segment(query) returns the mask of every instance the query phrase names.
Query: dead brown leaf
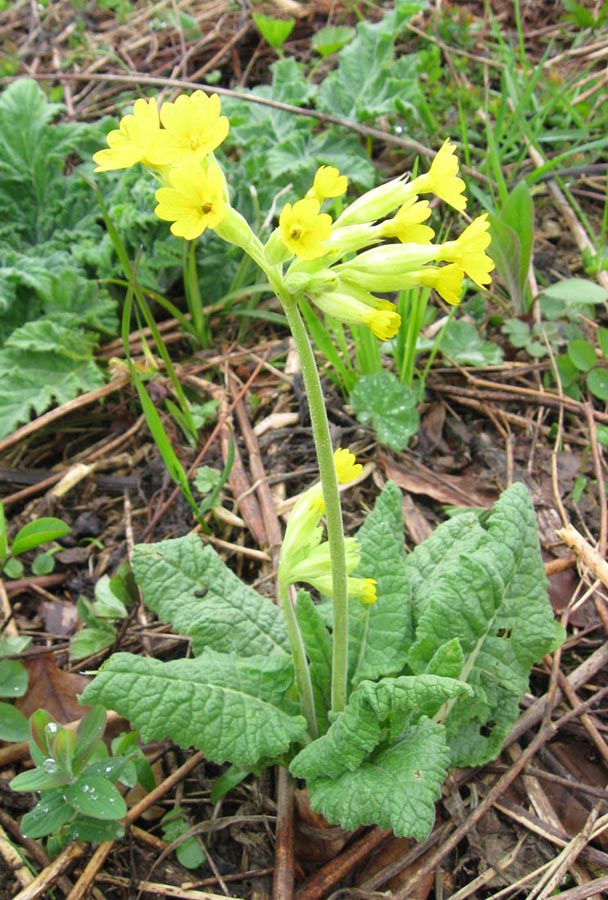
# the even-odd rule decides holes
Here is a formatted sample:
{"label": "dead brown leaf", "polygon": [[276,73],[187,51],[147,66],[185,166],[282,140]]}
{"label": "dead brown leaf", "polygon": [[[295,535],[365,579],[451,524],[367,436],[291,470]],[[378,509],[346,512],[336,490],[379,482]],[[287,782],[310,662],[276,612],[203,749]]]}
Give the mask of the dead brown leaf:
{"label": "dead brown leaf", "polygon": [[21,712],[28,717],[39,709],[44,709],[58,722],[64,724],[83,717],[85,710],[79,703],[77,698],[89,682],[85,677],[63,671],[58,667],[53,653],[46,653],[23,660],[29,674],[29,687],[27,693],[18,701],[17,705]]}

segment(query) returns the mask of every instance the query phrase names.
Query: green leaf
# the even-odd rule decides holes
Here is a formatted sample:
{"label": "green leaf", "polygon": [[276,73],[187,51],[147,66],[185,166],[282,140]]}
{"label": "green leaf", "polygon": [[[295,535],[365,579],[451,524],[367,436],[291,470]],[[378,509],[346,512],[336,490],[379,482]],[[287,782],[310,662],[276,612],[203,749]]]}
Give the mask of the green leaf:
{"label": "green leaf", "polygon": [[0,662],[0,697],[16,698],[24,695],[27,689],[28,681],[28,675],[23,663],[17,660],[7,659],[2,659]]}
{"label": "green leaf", "polygon": [[449,756],[442,727],[425,718],[439,709],[444,702],[470,693],[470,688],[460,682],[430,675],[362,682],[351,695],[344,711],[338,715],[327,733],[300,751],[289,767],[296,777],[307,779],[312,805],[332,822],[339,822],[344,828],[353,829],[360,825],[373,823],[385,828],[392,828],[397,835],[408,835],[424,841],[434,822],[434,804],[445,776]]}
{"label": "green leaf", "polygon": [[73,757],[73,767],[75,772],[79,771],[86,763],[91,753],[97,744],[102,738],[105,730],[106,718],[106,712],[104,708],[100,706],[93,706],[86,714],[81,721],[78,726],[76,734],[76,745]]}
{"label": "green leaf", "polygon": [[29,648],[32,642],[32,638],[28,636],[16,636],[10,637],[0,638],[0,657],[9,656],[14,656],[19,655]]}
{"label": "green leaf", "polygon": [[115,627],[107,623],[101,622],[94,625],[85,627],[79,631],[71,638],[69,654],[71,660],[83,659],[111,646],[116,638],[116,631]]}
{"label": "green leaf", "polygon": [[605,302],[608,298],[608,291],[593,281],[579,278],[563,279],[562,281],[543,289],[539,299],[547,298],[560,300],[566,304],[577,307],[587,305],[598,305]]}
{"label": "green leaf", "polygon": [[127,617],[127,610],[125,605],[121,599],[117,596],[114,590],[115,585],[120,585],[120,581],[116,581],[108,576],[104,575],[97,582],[95,586],[95,601],[93,605],[93,612],[96,617],[110,619],[119,619]]}
{"label": "green leaf", "polygon": [[322,616],[306,590],[298,591],[296,607],[296,615],[305,646],[309,661],[309,668],[313,688],[317,718],[322,730],[327,726],[327,716],[331,706],[331,687],[332,653],[331,638]]}
{"label": "green leaf", "polygon": [[57,833],[73,815],[73,811],[70,805],[64,800],[63,789],[45,791],[44,796],[32,810],[23,816],[20,825],[22,835],[26,838],[36,839],[50,834]]}
{"label": "green leaf", "polygon": [[124,836],[124,827],[120,822],[109,819],[103,820],[81,815],[77,815],[66,831],[66,841],[81,841],[95,843],[118,840]]}
{"label": "green leaf", "polygon": [[440,349],[443,354],[461,365],[478,366],[497,365],[501,363],[504,355],[501,347],[490,341],[483,340],[475,326],[468,322],[452,319],[447,325],[441,339]]}
{"label": "green leaf", "polygon": [[525,282],[522,283],[520,275],[523,265],[522,259],[523,255],[518,232],[496,215],[490,214],[489,218],[490,224],[491,243],[488,253],[495,262],[497,270],[504,283],[516,314],[522,314],[527,312],[527,306],[525,290]]}
{"label": "green leaf", "polygon": [[338,54],[338,67],[325,78],[318,92],[318,108],[324,112],[361,122],[368,122],[379,116],[398,112],[398,98],[406,98],[414,107],[420,94],[419,73],[419,56],[413,53],[396,58],[395,41],[400,29],[393,14],[388,14],[378,23],[361,22],[357,28],[357,36]]}
{"label": "green leaf", "polygon": [[599,327],[597,332],[597,336],[598,344],[602,353],[604,360],[608,362],[608,328]]}
{"label": "green leaf", "polygon": [[10,742],[19,742],[28,740],[29,736],[29,722],[22,712],[8,703],[0,702],[0,740]]}
{"label": "green leaf", "polygon": [[518,281],[520,294],[524,296],[531,256],[534,232],[534,206],[530,190],[526,181],[522,178],[509,194],[506,201],[501,210],[501,220],[516,232],[519,240],[520,252],[519,270],[516,274]]}
{"label": "green leaf", "polygon": [[35,352],[7,348],[0,351],[0,437],[4,437],[14,431],[17,426],[29,420],[31,413],[41,414],[53,403],[61,404],[73,399],[79,393],[100,387],[104,381],[101,371],[92,360],[74,360],[48,352]]}
{"label": "green leaf", "polygon": [[102,776],[85,773],[73,784],[64,789],[65,800],[80,814],[91,818],[104,820],[119,819],[126,815],[127,809],[125,801],[121,794],[113,784]]}
{"label": "green leaf", "polygon": [[428,541],[418,547],[408,558],[407,569],[411,579],[416,638],[407,659],[413,672],[426,672],[431,666],[437,671],[438,654],[445,645],[458,640],[463,656],[463,666],[459,677],[473,687],[474,694],[443,710],[453,765],[477,765],[495,757],[518,714],[520,696],[527,690],[531,666],[558,644],[560,640],[547,596],[546,579],[538,543],[536,519],[527,490],[519,483],[506,490],[495,505],[484,527],[474,514],[466,513],[439,526]]}
{"label": "green leaf", "polygon": [[32,770],[21,773],[11,780],[10,785],[11,789],[15,791],[44,791],[60,787],[66,785],[70,782],[71,778],[70,774],[60,769],[54,760],[49,759],[47,768],[35,768]]}
{"label": "green leaf", "polygon": [[608,400],[608,370],[601,368],[595,368],[587,375],[587,385],[592,394],[599,399],[603,401]]}
{"label": "green leaf", "polygon": [[402,671],[404,663],[404,648],[410,645],[413,637],[410,607],[410,592],[406,575],[401,492],[393,482],[388,482],[378,498],[374,507],[357,534],[361,552],[361,560],[355,574],[377,580],[377,602],[369,605],[351,602],[349,606],[349,642],[351,683],[355,685],[363,680],[398,674]]}
{"label": "green leaf", "polygon": [[192,635],[194,652],[198,653],[206,646],[223,653],[234,652],[244,656],[288,653],[288,642],[284,622],[277,606],[241,581],[223,562],[211,545],[204,546],[197,535],[188,536],[155,544],[138,545],[134,548],[133,567],[135,577],[143,592],[146,604],[165,622],[170,623],[179,633]]}
{"label": "green leaf", "polygon": [[31,568],[33,574],[37,576],[51,574],[55,568],[55,562],[54,553],[50,552],[45,552],[37,555],[32,562]]}
{"label": "green leaf", "polygon": [[363,424],[372,424],[380,442],[397,451],[405,449],[411,437],[417,433],[419,422],[415,393],[406,385],[399,382],[393,373],[385,371],[374,374],[362,376],[354,387],[351,396],[351,401],[357,420]]}
{"label": "green leaf", "polygon": [[355,29],[349,26],[325,26],[314,33],[311,39],[311,45],[312,49],[324,58],[340,50],[354,39],[356,35]]}
{"label": "green leaf", "polygon": [[11,551],[16,556],[26,552],[42,544],[56,540],[66,535],[71,531],[70,526],[60,519],[51,517],[39,519],[27,524],[20,529],[14,539],[12,544]]}
{"label": "green leaf", "polygon": [[281,48],[293,30],[295,23],[295,19],[291,18],[285,19],[279,19],[258,13],[253,13],[252,17],[255,24],[263,38],[275,49]]}
{"label": "green leaf", "polygon": [[293,707],[285,698],[293,683],[293,670],[290,658],[285,654],[273,654],[245,658],[219,653],[206,649],[199,658],[166,662],[123,653],[114,655],[102,668],[93,682],[86,688],[82,698],[83,703],[100,703],[125,715],[138,730],[145,741],[169,737],[184,747],[193,745],[203,750],[208,759],[218,763],[230,760],[237,765],[250,766],[262,758],[274,758],[287,751],[292,742],[305,740],[306,724],[303,716],[292,714]]}
{"label": "green leaf", "polygon": [[567,352],[570,359],[576,368],[580,371],[586,372],[592,368],[596,362],[596,354],[594,348],[588,341],[579,338],[569,342]]}

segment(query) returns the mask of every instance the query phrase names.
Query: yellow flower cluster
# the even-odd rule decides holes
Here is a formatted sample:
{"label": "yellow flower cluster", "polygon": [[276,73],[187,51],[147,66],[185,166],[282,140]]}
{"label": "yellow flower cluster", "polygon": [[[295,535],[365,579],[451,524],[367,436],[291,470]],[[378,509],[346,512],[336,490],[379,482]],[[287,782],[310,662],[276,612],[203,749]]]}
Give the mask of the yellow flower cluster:
{"label": "yellow flower cluster", "polygon": [[344,323],[368,326],[381,341],[393,337],[400,327],[400,318],[393,303],[374,295],[379,292],[397,291],[421,285],[433,288],[449,303],[458,304],[465,275],[480,287],[489,285],[494,264],[486,252],[490,242],[489,224],[485,215],[476,218],[456,240],[433,244],[434,231],[426,222],[431,216],[430,202],[419,195],[433,194],[461,212],[466,208],[465,183],[459,176],[454,146],[447,140],[435,156],[429,171],[409,181],[402,176],[368,192],[350,204],[334,222],[320,207],[324,199],[341,196],[347,189],[347,180],[332,166],[322,166],[305,198],[284,207],[280,215],[278,228],[267,244],[268,250],[277,257],[277,237],[286,252],[294,258],[285,277],[289,289],[295,294],[303,292],[323,311]]}
{"label": "yellow flower cluster", "polygon": [[[279,580],[283,586],[301,582],[311,585],[327,596],[332,596],[332,572],[328,542],[322,542],[322,528],[320,523],[325,511],[321,483],[317,483],[299,496],[289,517],[281,549],[278,573]],[[376,601],[375,579],[351,577],[351,574],[360,561],[359,545],[354,538],[346,538],[345,543],[348,596],[371,604]],[[355,461],[355,456],[348,449],[340,448],[334,452],[334,464],[339,484],[346,484],[356,479],[363,467]]]}
{"label": "yellow flower cluster", "polygon": [[243,218],[230,206],[225,176],[212,154],[228,135],[229,121],[221,112],[219,97],[198,91],[189,96],[183,95],[158,107],[155,98],[136,100],[133,109],[107,137],[108,148],[93,155],[99,171],[121,169],[140,163],[154,171],[163,184],[156,192],[156,216],[171,223],[171,233],[191,241],[210,227],[223,238],[246,249],[270,276],[276,273],[294,299],[305,295],[327,314],[346,324],[365,325],[381,340],[391,339],[400,328],[400,317],[393,302],[375,295],[423,285],[434,289],[449,303],[458,304],[465,275],[481,288],[489,284],[494,263],[486,252],[490,242],[488,216],[479,216],[454,240],[432,244],[436,232],[426,223],[431,215],[430,203],[420,195],[433,194],[459,211],[466,209],[465,183],[459,176],[454,146],[447,140],[435,156],[429,171],[409,180],[402,176],[369,191],[347,206],[335,222],[322,208],[323,201],[344,196],[348,186],[347,178],[331,165],[320,166],[305,197],[282,207],[277,228],[263,248]]}
{"label": "yellow flower cluster", "polygon": [[164,102],[159,111],[155,98],[136,100],[132,113],[122,118],[118,129],[110,132],[107,137],[108,148],[93,155],[97,171],[123,169],[139,163],[155,171],[164,184],[156,193],[157,206],[155,212],[159,218],[172,222],[171,233],[189,240],[197,238],[208,228],[215,228],[222,222],[228,212],[227,191],[224,176],[212,153],[227,137],[230,122],[221,113],[219,96],[197,91],[190,96],[179,95],[174,102]]}

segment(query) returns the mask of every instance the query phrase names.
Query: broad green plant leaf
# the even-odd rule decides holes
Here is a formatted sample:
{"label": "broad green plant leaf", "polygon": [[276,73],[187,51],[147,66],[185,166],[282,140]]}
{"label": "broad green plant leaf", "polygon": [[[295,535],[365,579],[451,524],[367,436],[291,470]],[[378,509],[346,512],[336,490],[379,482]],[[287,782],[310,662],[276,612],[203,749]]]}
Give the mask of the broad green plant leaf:
{"label": "broad green plant leaf", "polygon": [[184,747],[192,745],[202,750],[209,760],[219,763],[229,760],[238,766],[252,767],[261,759],[273,759],[287,752],[291,744],[306,739],[306,722],[302,716],[295,714],[293,704],[285,698],[293,684],[294,676],[290,656],[274,653],[264,656],[239,657],[206,649],[200,657],[165,662],[124,653],[114,654],[81,696],[83,704],[100,703],[125,715],[140,733],[143,741],[170,738]]}
{"label": "broad green plant leaf", "polygon": [[24,695],[27,689],[28,681],[28,675],[23,663],[18,660],[6,659],[0,660],[0,697],[11,698],[19,697]]}
{"label": "broad green plant leaf", "polygon": [[318,92],[317,105],[322,111],[360,122],[368,122],[380,116],[398,112],[398,98],[407,97],[408,102],[415,106],[416,100],[420,96],[419,57],[414,53],[396,57],[395,42],[400,30],[396,13],[390,13],[377,23],[361,22],[357,28],[357,36],[338,54],[338,67],[326,77]]}
{"label": "broad green plant leaf", "polygon": [[411,439],[417,432],[419,424],[416,395],[407,385],[400,383],[392,372],[384,371],[375,374],[362,376],[353,389],[351,396],[351,402],[359,423],[372,425],[380,442],[397,451],[405,449]]}
{"label": "broad green plant leaf", "polygon": [[253,13],[252,18],[261,35],[272,48],[277,49],[283,45],[290,35],[295,25],[295,19],[291,18],[285,19],[279,19],[259,13]]}
{"label": "broad green plant leaf", "polygon": [[608,370],[601,368],[595,368],[587,375],[587,385],[590,391],[594,396],[603,401],[608,401]]}
{"label": "broad green plant leaf", "polygon": [[73,815],[73,810],[69,804],[65,802],[63,795],[63,788],[45,791],[44,796],[32,810],[24,815],[20,824],[20,829],[23,837],[35,839],[58,832],[62,826],[66,824]]}
{"label": "broad green plant leaf", "polygon": [[461,682],[429,675],[411,677],[389,678],[377,682],[363,681],[351,695],[344,711],[337,717],[327,733],[300,751],[289,766],[293,775],[307,779],[312,805],[328,819],[350,829],[373,823],[383,828],[392,828],[396,835],[409,835],[423,841],[430,831],[434,820],[434,804],[446,775],[449,756],[443,727],[430,721],[427,717],[437,711],[443,702],[471,693],[469,688]]}
{"label": "broad green plant leaf", "polygon": [[59,518],[49,517],[39,519],[27,524],[20,529],[12,542],[11,551],[14,555],[20,555],[44,543],[54,541],[68,534],[71,530],[69,525]]}
{"label": "broad green plant leaf", "polygon": [[324,58],[337,52],[353,40],[356,35],[356,30],[349,26],[325,26],[314,33],[311,39],[311,46],[314,51]]}
{"label": "broad green plant leaf", "polygon": [[90,775],[86,772],[73,784],[64,789],[64,800],[80,814],[91,818],[104,820],[119,819],[126,815],[127,809],[125,801],[118,789],[107,779],[99,775]]}
{"label": "broad green plant leaf", "polygon": [[405,648],[411,644],[413,636],[410,608],[410,592],[405,570],[405,557],[401,492],[394,483],[389,482],[378,498],[374,507],[357,534],[361,552],[361,560],[356,573],[377,580],[377,602],[369,605],[350,602],[349,607],[349,665],[351,682],[354,686],[363,680],[398,674],[403,670]]}
{"label": "broad green plant leaf", "polygon": [[244,656],[275,654],[283,656],[289,652],[289,646],[285,627],[280,611],[276,605],[245,584],[226,566],[212,547],[203,545],[199,536],[189,535],[175,540],[135,546],[133,556],[133,571],[148,606],[164,621],[172,625],[179,633],[192,635],[194,653],[200,653],[206,646],[222,653],[234,652]]}
{"label": "broad green plant leaf", "polygon": [[576,369],[582,372],[588,372],[596,363],[596,355],[594,347],[587,341],[581,338],[577,338],[569,342],[567,349],[568,356]]}
{"label": "broad green plant leaf", "polygon": [[14,431],[17,426],[29,420],[31,413],[41,414],[53,403],[62,404],[71,400],[80,393],[100,387],[104,382],[104,376],[93,360],[74,360],[49,352],[36,353],[8,348],[0,351],[0,437],[4,437]]}
{"label": "broad green plant leaf", "polygon": [[495,343],[483,339],[474,325],[469,322],[453,319],[447,325],[441,337],[440,350],[442,354],[461,365],[467,366],[478,366],[499,365],[503,360],[504,354],[502,348]]}
{"label": "broad green plant leaf", "polygon": [[13,706],[7,703],[0,702],[0,740],[11,742],[20,742],[28,740],[29,736],[29,724],[28,720],[24,714]]}
{"label": "broad green plant leaf", "polygon": [[440,718],[445,721],[452,765],[477,765],[495,757],[518,714],[520,697],[527,690],[531,666],[557,646],[563,637],[554,620],[547,595],[546,580],[538,543],[536,519],[527,490],[519,483],[504,492],[484,522],[473,513],[466,513],[443,524],[409,556],[406,565],[412,591],[415,639],[408,656],[408,664],[414,672],[438,671],[437,661],[448,645],[459,640],[463,663],[459,677],[473,688],[474,696],[446,706]]}

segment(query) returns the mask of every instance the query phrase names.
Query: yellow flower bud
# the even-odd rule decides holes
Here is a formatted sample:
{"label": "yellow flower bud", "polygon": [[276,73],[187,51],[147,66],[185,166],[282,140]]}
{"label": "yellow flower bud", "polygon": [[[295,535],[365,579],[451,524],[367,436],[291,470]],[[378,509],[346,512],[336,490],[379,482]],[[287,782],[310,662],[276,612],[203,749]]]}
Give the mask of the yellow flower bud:
{"label": "yellow flower bud", "polygon": [[317,306],[326,313],[341,322],[351,325],[365,325],[381,340],[387,340],[395,336],[399,329],[401,320],[393,305],[390,301],[380,300],[368,294],[371,302],[367,303],[347,291],[349,287],[345,286],[342,291],[338,289],[319,294],[311,295],[310,299]]}
{"label": "yellow flower bud", "polygon": [[400,176],[365,193],[348,206],[338,218],[335,224],[340,227],[351,225],[373,222],[386,216],[406,201],[410,196],[416,192],[406,180],[406,176]]}

